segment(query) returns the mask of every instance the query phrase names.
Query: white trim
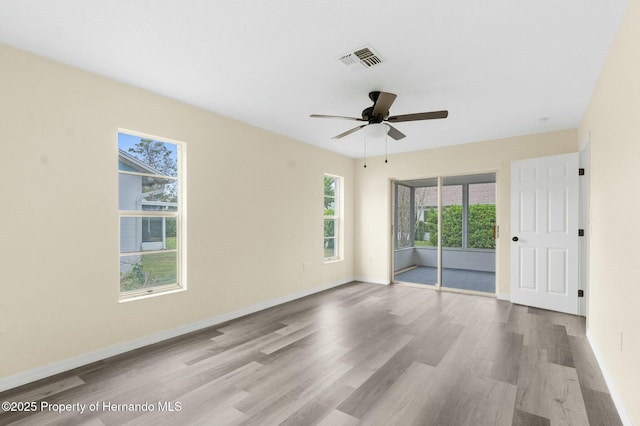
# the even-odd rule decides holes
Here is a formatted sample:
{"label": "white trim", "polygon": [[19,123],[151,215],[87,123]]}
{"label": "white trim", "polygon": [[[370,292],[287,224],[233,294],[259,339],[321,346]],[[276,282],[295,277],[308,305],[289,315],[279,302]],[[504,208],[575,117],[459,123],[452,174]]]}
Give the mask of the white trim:
{"label": "white trim", "polygon": [[147,290],[135,290],[128,292],[123,292],[120,297],[118,301],[120,303],[126,303],[165,295],[174,293],[183,292],[188,290],[179,284],[181,283],[177,283],[175,284],[171,284],[150,288]]}
{"label": "white trim", "polygon": [[589,289],[589,269],[590,237],[591,232],[590,223],[590,133],[589,131],[580,148],[579,155],[579,167],[584,168],[585,174],[579,178],[579,227],[586,231],[585,235],[579,239],[579,276],[578,289],[584,290],[584,297],[579,299],[579,315],[587,318],[587,325],[589,320],[588,315],[589,298],[590,294]]}
{"label": "white trim", "polygon": [[[130,252],[121,252],[119,257],[136,256],[150,254],[155,254],[174,253],[178,253],[178,249],[161,249],[157,250],[136,251]],[[158,242],[153,242],[156,243]]]}
{"label": "white trim", "polygon": [[151,139],[155,141],[162,142],[168,142],[174,144],[179,144],[184,143],[184,141],[165,137],[166,136],[159,136],[149,133],[141,132],[118,127],[117,132],[120,133],[124,133],[132,136]]}
{"label": "white trim", "polygon": [[589,148],[591,136],[591,131],[588,131],[585,137],[580,146],[579,151],[582,151]]}
{"label": "white trim", "polygon": [[156,218],[159,217],[177,218],[179,214],[177,211],[147,210],[119,210],[120,217],[131,218],[154,217]]}
{"label": "white trim", "polygon": [[626,426],[634,426],[624,407],[623,403],[612,378],[605,367],[605,364],[594,344],[589,331],[587,330],[586,334],[587,340],[594,354],[608,388],[609,392],[623,424]]}
{"label": "white trim", "polygon": [[387,280],[381,280],[376,278],[366,277],[355,277],[354,280],[361,282],[374,284],[387,285],[392,284]]}
{"label": "white trim", "polygon": [[495,295],[498,300],[500,300],[510,301],[510,294],[508,293],[499,293]]}
{"label": "white trim", "polygon": [[0,393],[4,391],[64,372],[136,349],[216,325],[282,304],[352,282],[353,278],[334,282],[322,286],[274,299],[207,319],[125,342],[74,357],[0,379]]}

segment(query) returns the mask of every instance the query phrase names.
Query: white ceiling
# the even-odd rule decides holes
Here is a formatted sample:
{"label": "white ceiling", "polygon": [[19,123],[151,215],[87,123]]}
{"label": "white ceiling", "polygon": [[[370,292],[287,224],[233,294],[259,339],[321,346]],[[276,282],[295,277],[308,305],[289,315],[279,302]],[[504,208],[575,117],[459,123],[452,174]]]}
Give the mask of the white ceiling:
{"label": "white ceiling", "polygon": [[[310,113],[357,116],[371,104],[367,92],[378,89],[399,95],[391,109],[391,115],[447,109],[450,117],[444,120],[401,123],[394,125],[408,136],[400,141],[389,140],[389,153],[400,152],[577,127],[626,7],[628,0],[406,0],[397,2],[374,0],[243,0],[0,0],[0,42],[21,48],[305,142],[355,158],[363,155],[363,135],[361,131],[337,141],[330,138],[360,123],[338,120],[311,119]],[[339,55],[370,44],[386,62],[373,68],[352,71],[336,59]],[[369,156],[384,153],[384,141],[371,141],[366,149]]]}

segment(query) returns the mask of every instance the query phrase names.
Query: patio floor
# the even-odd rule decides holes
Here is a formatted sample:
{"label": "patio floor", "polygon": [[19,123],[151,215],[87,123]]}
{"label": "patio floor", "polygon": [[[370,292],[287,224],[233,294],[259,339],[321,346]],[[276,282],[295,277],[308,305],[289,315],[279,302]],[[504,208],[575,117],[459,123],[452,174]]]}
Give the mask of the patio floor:
{"label": "patio floor", "polygon": [[[476,291],[495,294],[495,272],[490,272],[476,271],[464,269],[443,268],[442,273],[442,287]],[[430,284],[434,286],[437,281],[437,267],[419,266],[416,268],[394,275],[394,281],[418,284]]]}

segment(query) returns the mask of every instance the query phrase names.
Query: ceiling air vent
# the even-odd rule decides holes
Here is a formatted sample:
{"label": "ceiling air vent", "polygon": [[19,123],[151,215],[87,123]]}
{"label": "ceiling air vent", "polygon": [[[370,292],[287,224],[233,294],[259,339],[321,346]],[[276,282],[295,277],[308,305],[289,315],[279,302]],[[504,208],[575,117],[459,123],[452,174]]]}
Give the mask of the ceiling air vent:
{"label": "ceiling air vent", "polygon": [[372,67],[382,63],[382,59],[378,53],[370,46],[366,46],[339,56],[338,60],[348,67],[353,70]]}

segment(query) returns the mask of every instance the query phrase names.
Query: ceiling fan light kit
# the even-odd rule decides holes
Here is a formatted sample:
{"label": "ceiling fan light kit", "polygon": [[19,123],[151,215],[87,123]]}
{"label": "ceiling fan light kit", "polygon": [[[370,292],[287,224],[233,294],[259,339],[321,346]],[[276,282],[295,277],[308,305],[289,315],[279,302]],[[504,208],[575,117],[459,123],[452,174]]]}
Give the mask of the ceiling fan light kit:
{"label": "ceiling fan light kit", "polygon": [[366,125],[363,129],[364,134],[369,138],[374,139],[379,139],[387,135],[390,127],[386,124],[380,123],[374,123],[372,124]]}

